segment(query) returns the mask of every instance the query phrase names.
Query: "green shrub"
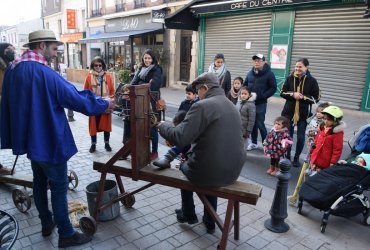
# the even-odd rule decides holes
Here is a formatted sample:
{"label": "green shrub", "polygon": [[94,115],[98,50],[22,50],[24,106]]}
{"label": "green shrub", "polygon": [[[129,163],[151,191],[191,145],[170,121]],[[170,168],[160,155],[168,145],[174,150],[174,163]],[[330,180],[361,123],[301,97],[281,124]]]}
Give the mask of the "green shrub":
{"label": "green shrub", "polygon": [[118,79],[120,82],[121,83],[125,84],[130,83],[131,80],[130,75],[130,70],[126,69],[123,69],[118,71]]}

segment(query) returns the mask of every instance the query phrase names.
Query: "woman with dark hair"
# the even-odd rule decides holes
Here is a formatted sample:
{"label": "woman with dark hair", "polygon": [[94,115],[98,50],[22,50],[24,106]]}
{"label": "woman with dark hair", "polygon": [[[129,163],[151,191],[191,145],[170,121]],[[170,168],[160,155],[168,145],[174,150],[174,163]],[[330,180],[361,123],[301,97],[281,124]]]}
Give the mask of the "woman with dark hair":
{"label": "woman with dark hair", "polygon": [[[10,63],[15,59],[15,50],[14,46],[8,43],[0,43],[0,102],[1,104],[2,85],[5,72]],[[11,169],[4,167],[0,163],[0,175],[6,175],[11,174]],[[1,111],[1,107],[0,105],[0,109]]]}
{"label": "woman with dark hair", "polygon": [[[101,57],[95,57],[92,61],[90,65],[90,71],[87,76],[84,83],[84,90],[92,90],[96,96],[101,96],[102,98],[106,98],[114,96],[115,91],[112,79],[110,75],[106,73],[107,68],[105,63]],[[89,131],[91,138],[91,146],[89,152],[92,153],[96,151],[97,137],[97,132],[101,132],[104,131],[104,136],[105,148],[108,152],[113,151],[109,143],[110,135],[111,130],[112,132],[112,115],[111,111],[110,111],[97,116],[89,116]]]}
{"label": "woman with dark hair", "polygon": [[[131,82],[132,85],[138,85],[148,83],[150,84],[150,91],[152,92],[152,96],[150,100],[153,112],[158,114],[156,107],[156,100],[155,99],[159,100],[160,96],[160,88],[162,84],[162,68],[158,64],[157,60],[153,51],[149,49],[144,52],[142,56],[141,63],[138,68]],[[151,159],[152,161],[158,158],[158,131],[156,127],[151,127],[151,138],[152,144]],[[160,120],[160,115],[156,115],[159,122]]]}
{"label": "woman with dark hair", "polygon": [[208,71],[208,72],[212,72],[216,74],[218,77],[220,86],[224,89],[225,95],[229,95],[228,94],[231,88],[231,75],[229,71],[227,69],[225,62],[225,58],[223,54],[219,53],[215,55],[213,63],[209,66]]}
{"label": "woman with dark hair", "polygon": [[[301,58],[296,61],[295,70],[292,74],[288,76],[281,90],[280,94],[286,101],[283,109],[281,115],[287,117],[291,122],[289,129],[290,136],[293,138],[294,131],[294,127],[297,126],[297,138],[296,149],[294,157],[293,166],[299,167],[299,158],[304,146],[305,136],[305,132],[307,125],[307,119],[310,115],[311,105],[318,102],[320,99],[320,90],[316,79],[312,77],[308,69],[309,63],[308,59],[304,58]],[[287,150],[287,158],[290,159],[290,149]]]}

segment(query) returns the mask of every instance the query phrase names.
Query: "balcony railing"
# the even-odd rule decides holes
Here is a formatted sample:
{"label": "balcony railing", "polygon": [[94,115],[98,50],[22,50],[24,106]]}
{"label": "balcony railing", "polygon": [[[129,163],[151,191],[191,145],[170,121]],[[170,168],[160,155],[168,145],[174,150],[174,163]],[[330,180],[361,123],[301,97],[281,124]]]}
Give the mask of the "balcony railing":
{"label": "balcony railing", "polygon": [[167,3],[176,2],[176,0],[163,0],[163,3]]}
{"label": "balcony railing", "polygon": [[120,3],[115,5],[116,9],[116,12],[124,11],[125,9],[125,3]]}
{"label": "balcony railing", "polygon": [[101,9],[92,10],[91,13],[91,17],[95,17],[102,16],[102,9],[100,8]]}
{"label": "balcony railing", "polygon": [[141,8],[145,7],[145,0],[135,0],[134,4],[135,2],[135,8]]}

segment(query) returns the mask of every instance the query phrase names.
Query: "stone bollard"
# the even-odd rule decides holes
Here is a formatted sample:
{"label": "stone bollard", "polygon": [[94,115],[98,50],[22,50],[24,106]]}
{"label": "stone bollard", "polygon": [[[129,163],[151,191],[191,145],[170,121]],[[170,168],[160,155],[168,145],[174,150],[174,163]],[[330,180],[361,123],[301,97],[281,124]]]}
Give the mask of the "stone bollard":
{"label": "stone bollard", "polygon": [[276,184],[276,189],[273,202],[271,208],[269,212],[271,216],[271,218],[265,221],[264,226],[269,230],[276,233],[283,233],[289,231],[289,225],[283,221],[288,217],[287,210],[287,191],[289,179],[292,177],[289,171],[292,165],[290,161],[286,159],[282,159],[279,163],[280,172],[276,175],[278,179],[277,186]]}

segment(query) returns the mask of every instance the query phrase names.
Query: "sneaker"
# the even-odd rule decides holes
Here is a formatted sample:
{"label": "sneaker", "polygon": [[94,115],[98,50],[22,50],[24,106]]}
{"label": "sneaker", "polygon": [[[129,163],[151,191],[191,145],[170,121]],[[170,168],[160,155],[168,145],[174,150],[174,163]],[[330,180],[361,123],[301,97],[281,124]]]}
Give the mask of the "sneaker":
{"label": "sneaker", "polygon": [[299,158],[295,157],[294,158],[293,163],[293,167],[299,168],[300,167]]}
{"label": "sneaker", "polygon": [[194,224],[198,223],[198,220],[196,215],[195,214],[191,216],[188,217],[183,214],[182,209],[180,212],[176,214],[177,221],[180,223],[184,223],[187,222],[189,224]]}
{"label": "sneaker", "polygon": [[253,143],[252,142],[249,146],[248,144],[247,151],[250,151],[254,149],[258,149],[258,145]]}
{"label": "sneaker", "polygon": [[11,175],[12,173],[11,174],[12,170],[9,168],[8,168],[1,166],[0,169],[0,175]]}
{"label": "sneaker", "polygon": [[92,237],[88,235],[83,233],[75,232],[76,233],[72,236],[67,238],[59,238],[58,247],[60,248],[64,248],[68,247],[81,245],[86,243],[92,240]]}
{"label": "sneaker", "polygon": [[151,161],[153,161],[158,158],[158,152],[152,152],[150,156]]}
{"label": "sneaker", "polygon": [[111,152],[112,150],[112,149],[109,143],[105,143],[105,147],[106,151]]}
{"label": "sneaker", "polygon": [[96,150],[96,145],[94,144],[92,144],[89,150],[90,153],[94,153]]}
{"label": "sneaker", "polygon": [[42,236],[45,237],[50,236],[52,232],[56,225],[55,222],[52,222],[49,226],[43,227],[42,228]]}

